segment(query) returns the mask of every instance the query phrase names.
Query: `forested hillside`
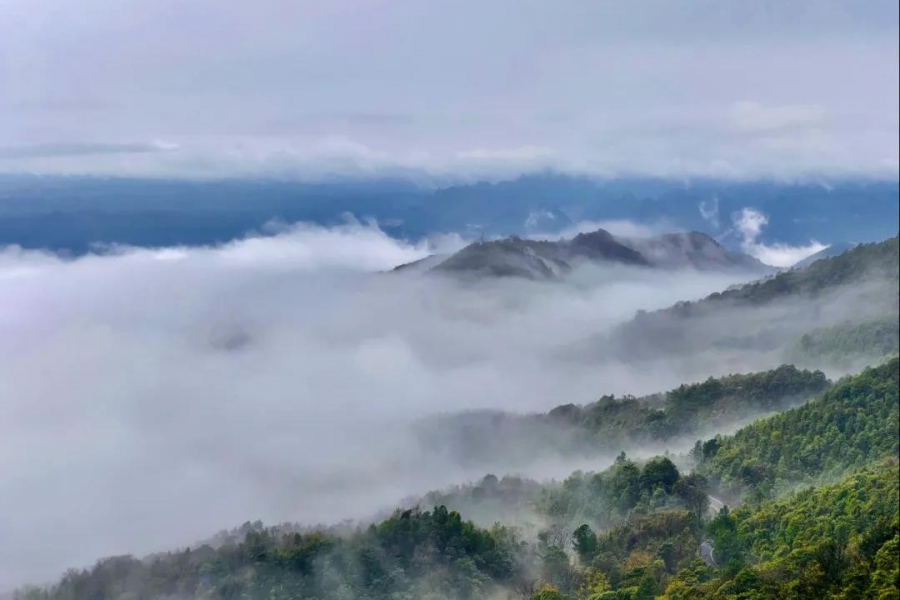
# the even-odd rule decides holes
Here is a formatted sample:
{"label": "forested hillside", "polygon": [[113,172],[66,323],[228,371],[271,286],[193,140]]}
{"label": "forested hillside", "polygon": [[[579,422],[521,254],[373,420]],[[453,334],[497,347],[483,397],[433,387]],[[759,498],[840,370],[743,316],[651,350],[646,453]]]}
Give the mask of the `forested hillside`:
{"label": "forested hillside", "polygon": [[[534,533],[506,524],[482,529],[446,507],[401,510],[382,522],[345,535],[250,527],[243,539],[140,559],[125,556],[103,560],[90,570],[69,572],[54,588],[20,592],[27,600],[186,599],[356,600],[521,598],[586,600],[713,599],[897,598],[897,548],[898,358],[843,380],[808,404],[697,445],[691,457],[700,463],[692,474],[665,456],[635,463],[622,454],[609,469],[596,473],[576,473],[559,484],[547,485],[489,477],[467,492],[475,499],[529,508],[537,521]],[[706,493],[719,487],[750,496],[739,508],[717,510]],[[718,383],[678,388],[674,397],[709,397],[699,391],[739,385],[748,379],[734,376]],[[802,486],[834,480],[818,490]]]}
{"label": "forested hillside", "polygon": [[[829,486],[804,491],[787,500],[764,503],[757,508],[742,508],[732,512],[725,510],[709,523],[706,529],[712,539],[717,566],[708,566],[699,561],[673,575],[660,600],[741,600],[745,599],[814,600],[823,598],[888,600],[897,598],[900,593],[900,573],[898,569],[898,476],[897,461],[893,459],[882,465],[865,469]],[[620,597],[600,595],[596,600]]]}
{"label": "forested hillside", "polygon": [[801,336],[794,346],[793,355],[799,360],[828,360],[839,362],[847,357],[866,355],[883,355],[896,354],[900,349],[900,323],[896,314],[858,323],[845,323],[814,330]]}
{"label": "forested hillside", "polygon": [[[585,525],[574,530],[572,543],[575,565],[560,561],[551,581],[553,589],[533,595],[531,600],[714,600],[815,600],[821,598],[897,598],[898,576],[897,460],[893,459],[862,470],[831,485],[817,489],[810,488],[785,499],[730,511],[726,508],[709,520],[702,521],[688,511],[667,509],[647,514],[635,514],[626,524],[598,534]],[[704,539],[710,550],[704,562],[697,550]]]}
{"label": "forested hillside", "polygon": [[715,483],[734,492],[751,490],[758,497],[778,492],[802,482],[815,483],[839,476],[876,458],[898,454],[898,370],[900,363],[896,358],[882,365],[841,381],[812,402],[779,415],[753,423],[730,437],[719,437],[698,446],[693,454],[700,460],[700,470]]}
{"label": "forested hillside", "polygon": [[[755,423],[731,435],[698,443],[692,454],[700,463],[696,471],[685,475],[666,456],[639,463],[621,456],[612,467],[600,473],[576,473],[557,485],[548,485],[538,491],[521,485],[535,511],[533,519],[548,525],[538,538],[572,546],[573,564],[558,560],[554,571],[544,571],[542,577],[568,597],[611,600],[651,598],[665,590],[668,598],[743,598],[741,589],[758,589],[760,598],[815,598],[814,590],[829,589],[855,577],[857,587],[869,585],[878,570],[882,587],[897,584],[883,578],[897,564],[888,547],[873,565],[880,545],[896,534],[897,491],[898,417],[897,379],[900,361],[896,360],[846,379],[804,406]],[[720,495],[724,490],[731,499],[745,493],[740,509],[719,513],[706,494]],[[833,581],[808,582],[810,589],[792,587],[800,571],[810,569],[804,577],[815,580],[820,570],[842,569]],[[498,483],[492,480],[476,487],[480,499],[491,498]],[[710,565],[699,560],[698,548],[707,538],[712,549]],[[833,482],[843,476],[847,479],[813,494],[807,484]],[[847,559],[837,565],[824,563],[827,552],[837,552]],[[835,526],[840,547],[821,546]],[[860,556],[854,545],[866,543],[868,555]],[[722,475],[722,471],[738,473],[734,481]],[[768,562],[759,575],[751,567]],[[517,505],[520,513],[525,502],[519,496]],[[593,596],[586,589],[607,594]],[[760,481],[741,480],[756,475]],[[457,502],[451,495],[443,500]]]}
{"label": "forested hillside", "polygon": [[897,351],[898,325],[898,275],[900,268],[898,237],[881,242],[859,245],[843,254],[817,261],[804,268],[792,269],[762,280],[714,294],[696,302],[681,302],[664,310],[638,313],[635,318],[601,340],[597,340],[598,352],[622,353],[645,360],[674,353],[702,354],[711,351],[721,356],[733,353],[746,359],[747,351],[758,352],[762,361],[773,355],[781,362],[792,361],[820,368],[863,359],[870,362],[887,352]]}
{"label": "forested hillside", "polygon": [[49,592],[34,590],[23,593],[26,599],[170,599],[193,598],[226,599],[261,598],[282,599],[341,599],[445,598],[445,590],[454,590],[454,598],[480,600],[496,586],[509,582],[518,570],[521,548],[513,531],[499,526],[490,532],[473,526],[457,514],[439,506],[432,511],[408,510],[345,538],[316,534],[282,533],[275,529],[251,530],[239,544],[213,548],[208,545],[153,557],[143,561],[128,556],[102,560],[91,571],[71,571]]}
{"label": "forested hillside", "polygon": [[896,236],[885,241],[859,245],[842,254],[817,261],[804,268],[788,270],[770,278],[735,289],[710,295],[704,302],[680,304],[679,311],[689,312],[696,309],[701,310],[718,302],[728,301],[753,304],[762,304],[784,297],[813,297],[847,284],[864,280],[871,277],[898,282],[897,264],[900,259],[900,244]]}
{"label": "forested hillside", "polygon": [[765,414],[786,409],[804,401],[825,389],[830,383],[821,371],[800,370],[788,364],[775,369],[754,373],[733,375],[680,386],[667,392],[643,397],[605,395],[595,402],[584,405],[567,404],[556,407],[545,414],[527,415],[480,412],[434,418],[421,423],[420,434],[423,445],[445,455],[458,456],[464,461],[478,463],[488,457],[510,456],[510,460],[521,460],[538,455],[594,455],[600,452],[614,453],[680,442],[689,443],[698,437]]}
{"label": "forested hillside", "polygon": [[[638,600],[664,593],[664,599],[820,598],[836,592],[836,598],[895,598],[900,591],[897,578],[898,488],[898,358],[885,364],[844,380],[809,404],[756,423],[730,436],[699,443],[693,454],[701,460],[699,469],[687,476],[671,476],[673,492],[681,497],[680,505],[665,501],[662,493],[640,496],[641,471],[623,461],[604,473],[588,477],[572,476],[555,495],[564,497],[567,490],[594,490],[586,501],[583,494],[569,494],[581,506],[597,506],[603,497],[603,479],[620,479],[622,471],[632,471],[633,486],[607,486],[620,491],[619,499],[641,498],[621,505],[624,522],[596,534],[590,524],[601,522],[592,515],[582,514],[585,523],[575,530],[573,547],[584,577],[604,578],[605,595],[579,596],[574,586],[557,586],[564,592],[592,600]],[[730,491],[750,492],[738,509],[730,512],[726,506],[710,520],[706,493],[730,482],[735,482]],[[699,559],[697,550],[704,539],[711,549],[706,563]],[[804,484],[837,481],[817,490]],[[721,473],[738,474],[730,480]],[[740,480],[755,475],[759,481]],[[580,482],[597,482],[583,487]]]}
{"label": "forested hillside", "polygon": [[769,371],[707,379],[701,383],[682,385],[658,397],[617,399],[613,396],[605,396],[596,402],[582,407],[571,405],[560,406],[550,411],[549,418],[577,426],[595,439],[596,444],[604,441],[621,444],[627,435],[636,441],[664,440],[692,434],[711,426],[722,425],[753,415],[781,409],[803,400],[825,389],[830,384],[822,372],[799,370],[789,364]]}

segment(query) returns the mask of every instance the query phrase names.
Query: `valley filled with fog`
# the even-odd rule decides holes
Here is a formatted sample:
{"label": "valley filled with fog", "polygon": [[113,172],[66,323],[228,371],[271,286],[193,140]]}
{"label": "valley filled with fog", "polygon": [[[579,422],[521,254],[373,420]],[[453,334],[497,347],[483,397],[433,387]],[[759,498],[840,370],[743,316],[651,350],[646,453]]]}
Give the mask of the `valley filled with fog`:
{"label": "valley filled with fog", "polygon": [[[519,412],[545,411],[564,402],[590,402],[605,393],[647,394],[728,370],[728,365],[697,364],[672,356],[653,365],[607,358],[599,362],[584,341],[630,319],[638,309],[650,310],[701,297],[745,280],[747,275],[686,270],[665,272],[619,266],[583,268],[561,283],[498,279],[465,282],[446,277],[388,272],[391,268],[433,253],[459,249],[463,240],[450,235],[413,245],[387,237],[374,225],[351,223],[334,229],[297,225],[273,237],[242,239],[217,248],[124,249],[70,260],[34,251],[5,250],[0,257],[0,294],[2,301],[0,356],[5,402],[0,435],[5,476],[0,487],[0,520],[8,538],[0,580],[43,578],[110,553],[156,551],[191,542],[248,519],[326,523],[370,516],[408,496],[502,470],[497,461],[463,465],[422,447],[410,424],[430,415],[482,408]],[[573,470],[573,462],[550,457],[532,467],[519,463],[509,468],[536,477],[562,476]],[[58,555],[39,552],[46,535],[54,538]]]}

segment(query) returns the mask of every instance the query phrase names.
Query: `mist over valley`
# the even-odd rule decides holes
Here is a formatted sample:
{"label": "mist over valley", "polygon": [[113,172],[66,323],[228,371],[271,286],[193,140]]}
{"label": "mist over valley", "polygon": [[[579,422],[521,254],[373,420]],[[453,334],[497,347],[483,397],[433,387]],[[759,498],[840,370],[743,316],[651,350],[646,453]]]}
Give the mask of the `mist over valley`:
{"label": "mist over valley", "polygon": [[692,0],[418,1],[410,0],[6,0],[0,13],[0,600],[900,600],[900,76],[900,11],[897,2]]}

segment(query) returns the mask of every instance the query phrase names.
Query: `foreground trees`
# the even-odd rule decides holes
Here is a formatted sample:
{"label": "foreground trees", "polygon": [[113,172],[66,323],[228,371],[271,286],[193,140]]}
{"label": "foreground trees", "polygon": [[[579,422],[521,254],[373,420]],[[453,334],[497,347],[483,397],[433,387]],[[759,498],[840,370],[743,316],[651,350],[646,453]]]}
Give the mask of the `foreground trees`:
{"label": "foreground trees", "polygon": [[[491,600],[510,594],[526,600],[761,600],[850,599],[885,600],[900,598],[900,531],[898,473],[898,391],[900,360],[896,359],[841,381],[808,404],[697,445],[679,464],[697,461],[696,472],[682,474],[672,457],[662,455],[640,464],[621,454],[610,468],[598,473],[575,473],[560,484],[541,489],[532,496],[535,509],[547,524],[530,544],[514,527],[498,525],[486,530],[441,505],[429,510],[401,510],[381,522],[345,535],[246,524],[233,536],[222,536],[220,543],[139,559],[125,556],[102,560],[89,570],[68,572],[52,589],[19,591],[17,598],[32,600]],[[709,510],[708,492],[739,494],[742,501],[735,509]],[[483,481],[485,490],[504,491],[504,483],[491,476]],[[698,550],[703,542],[711,544],[713,561],[703,562]]]}

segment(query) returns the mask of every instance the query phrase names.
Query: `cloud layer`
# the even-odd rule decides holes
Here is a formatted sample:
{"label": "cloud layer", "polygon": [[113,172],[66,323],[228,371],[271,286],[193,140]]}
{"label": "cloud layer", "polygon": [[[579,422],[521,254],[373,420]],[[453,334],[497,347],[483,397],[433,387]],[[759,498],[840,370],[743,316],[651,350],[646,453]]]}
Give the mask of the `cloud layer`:
{"label": "cloud layer", "polygon": [[331,176],[411,176],[430,179],[500,178],[544,168],[606,176],[633,174],[732,177],[872,176],[898,177],[898,9],[896,3],[832,0],[803,2],[708,0],[690,3],[565,0],[552,4],[529,0],[415,2],[411,0],[260,1],[202,0],[188,4],[174,0],[87,0],[77,4],[43,0],[10,0],[0,18],[0,106],[0,171],[199,177],[269,176],[313,179]]}
{"label": "cloud layer", "polygon": [[440,412],[479,408],[540,411],[564,402],[588,402],[603,393],[648,393],[708,373],[709,365],[658,364],[649,378],[646,366],[572,358],[573,350],[587,335],[601,333],[641,308],[653,309],[683,298],[696,298],[736,282],[733,278],[711,275],[663,275],[616,269],[582,272],[565,286],[513,281],[463,285],[444,279],[383,273],[384,269],[460,244],[453,238],[412,245],[389,238],[372,225],[352,223],[332,230],[300,225],[271,237],[246,239],[217,248],[122,249],[69,261],[44,254],[6,249],[0,256],[0,373],[4,402],[0,410],[0,588],[44,579],[107,554],[149,552],[192,542],[249,519],[327,522],[368,515],[409,495],[484,475],[483,471],[421,453],[410,426],[413,420]]}

